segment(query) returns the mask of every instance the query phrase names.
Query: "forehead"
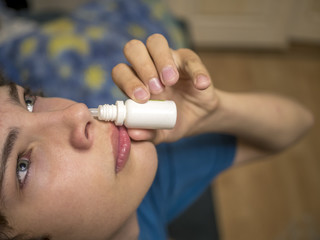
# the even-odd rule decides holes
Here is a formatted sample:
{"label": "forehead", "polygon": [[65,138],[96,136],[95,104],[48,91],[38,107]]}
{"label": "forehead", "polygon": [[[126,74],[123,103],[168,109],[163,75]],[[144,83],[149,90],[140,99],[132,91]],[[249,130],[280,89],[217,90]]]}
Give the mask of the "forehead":
{"label": "forehead", "polygon": [[2,133],[6,121],[4,120],[8,118],[9,108],[10,103],[9,102],[9,87],[7,86],[1,86],[0,89],[0,133]]}
{"label": "forehead", "polygon": [[[9,87],[6,85],[2,86],[0,86],[0,109],[1,113],[2,113],[5,106],[9,104]],[[0,119],[2,115],[3,114],[1,114]]]}
{"label": "forehead", "polygon": [[[11,88],[10,85],[4,85],[0,86],[0,133],[3,132],[3,128],[8,125],[9,122],[13,123],[13,121],[16,117],[16,111],[20,109],[19,105],[17,101],[19,97],[18,93]],[[17,88],[18,92],[20,87]]]}
{"label": "forehead", "polygon": [[0,87],[0,107],[1,117],[3,113],[6,110],[8,105],[10,105],[10,99],[9,95],[10,91],[9,85],[4,85]]}
{"label": "forehead", "polygon": [[0,87],[0,147],[1,145],[2,147],[5,136],[7,135],[11,128],[16,127],[21,123],[21,107],[18,102],[19,95],[17,91],[21,91],[20,88],[22,87],[17,86],[18,90],[14,87],[15,85],[6,84],[1,86]]}
{"label": "forehead", "polygon": [[4,92],[8,92],[8,85],[10,84],[6,84],[4,85],[0,85],[0,93],[1,91],[0,97],[2,97]]}

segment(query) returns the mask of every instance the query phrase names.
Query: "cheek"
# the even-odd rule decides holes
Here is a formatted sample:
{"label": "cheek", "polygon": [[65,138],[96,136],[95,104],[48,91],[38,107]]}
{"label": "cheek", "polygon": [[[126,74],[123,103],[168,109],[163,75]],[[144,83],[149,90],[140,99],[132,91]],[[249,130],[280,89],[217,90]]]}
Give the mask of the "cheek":
{"label": "cheek", "polygon": [[[142,143],[133,143],[128,164],[118,176],[110,176],[104,171],[111,166],[100,165],[99,159],[91,159],[89,164],[83,164],[81,169],[77,168],[77,164],[68,164],[63,170],[65,174],[60,173],[60,178],[55,181],[57,183],[48,189],[48,194],[41,201],[40,206],[47,206],[38,210],[44,213],[42,215],[43,219],[55,219],[50,223],[50,229],[62,236],[68,235],[69,228],[81,235],[90,232],[98,235],[107,235],[122,224],[137,208],[151,185],[154,178],[157,167],[157,156],[155,148],[153,144],[146,142]],[[55,220],[60,219],[58,226]],[[61,232],[62,229],[68,232]],[[112,164],[112,172],[114,168]]]}
{"label": "cheek", "polygon": [[130,164],[132,163],[135,175],[131,181],[135,181],[135,191],[139,194],[143,196],[145,195],[152,183],[157,169],[158,160],[156,151],[155,147],[152,143],[148,142],[139,142],[137,143],[133,143],[133,146],[131,154],[133,160]]}
{"label": "cheek", "polygon": [[[84,154],[72,154],[60,151],[54,161],[42,161],[38,168],[32,177],[36,177],[38,186],[33,182],[29,182],[33,187],[32,191],[26,195],[24,201],[16,206],[13,219],[15,220],[14,225],[25,231],[31,229],[38,233],[54,233],[55,236],[69,236],[67,239],[79,239],[89,232],[92,238],[94,233],[96,234],[94,239],[109,234],[119,227],[125,220],[130,215],[134,212],[142,200],[152,183],[157,167],[157,157],[154,145],[148,142],[143,142],[139,143],[133,142],[128,165],[116,177],[114,174],[114,166],[112,160],[107,160],[105,154],[97,154],[97,150],[94,155]],[[68,156],[67,160],[64,156]]]}
{"label": "cheek", "polygon": [[[89,231],[97,231],[97,226],[103,222],[108,225],[106,215],[112,217],[113,210],[117,201],[115,178],[107,171],[111,166],[112,160],[105,156],[89,153],[77,153],[65,151],[56,151],[54,160],[49,158],[49,148],[43,152],[37,151],[39,159],[34,159],[34,163],[35,168],[30,176],[31,181],[29,182],[25,192],[23,202],[18,204],[20,209],[16,211],[16,215],[15,219],[22,220],[16,226],[23,226],[26,230],[44,231],[58,234],[62,236],[70,234],[67,232],[72,228],[74,232]],[[28,218],[28,223],[23,221]]]}
{"label": "cheek", "polygon": [[30,187],[26,197],[36,198],[46,192],[49,197],[48,201],[58,199],[58,203],[64,201],[69,203],[77,199],[78,204],[82,198],[84,202],[89,199],[94,200],[94,193],[101,193],[101,189],[112,189],[115,183],[115,179],[111,171],[113,163],[112,157],[110,153],[106,154],[95,151],[80,152],[72,151],[62,147],[57,150],[47,149],[44,146],[37,152],[36,157],[28,184]]}
{"label": "cheek", "polygon": [[[98,171],[91,165],[86,165],[86,171],[74,171],[77,165],[66,164],[65,169],[60,171],[59,175],[52,179],[53,183],[48,183],[47,187],[40,190],[21,205],[21,209],[17,211],[20,216],[16,216],[15,219],[28,219],[28,222],[21,222],[16,225],[22,226],[24,230],[33,230],[38,233],[43,232],[51,233],[59,239],[76,239],[80,236],[84,236],[87,233],[94,232],[97,239],[103,235],[108,234],[109,229],[116,228],[112,224],[111,220],[117,221],[116,210],[116,204],[119,200],[113,182],[110,177],[109,181]],[[62,236],[69,236],[66,238],[62,238]],[[107,230],[105,226],[109,226]]]}

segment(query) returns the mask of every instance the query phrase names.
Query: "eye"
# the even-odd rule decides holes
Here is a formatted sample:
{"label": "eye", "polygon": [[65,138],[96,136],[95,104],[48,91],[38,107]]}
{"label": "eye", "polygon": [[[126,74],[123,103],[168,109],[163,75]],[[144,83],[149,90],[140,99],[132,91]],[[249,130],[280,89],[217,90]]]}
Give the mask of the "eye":
{"label": "eye", "polygon": [[29,89],[26,89],[24,93],[24,99],[27,109],[29,112],[33,112],[33,108],[35,103],[37,99],[37,95],[33,94]]}
{"label": "eye", "polygon": [[26,157],[21,157],[20,159],[19,157],[17,161],[16,172],[17,177],[20,187],[24,187],[23,186],[25,183],[28,176],[28,174],[31,163],[30,159],[29,159]]}

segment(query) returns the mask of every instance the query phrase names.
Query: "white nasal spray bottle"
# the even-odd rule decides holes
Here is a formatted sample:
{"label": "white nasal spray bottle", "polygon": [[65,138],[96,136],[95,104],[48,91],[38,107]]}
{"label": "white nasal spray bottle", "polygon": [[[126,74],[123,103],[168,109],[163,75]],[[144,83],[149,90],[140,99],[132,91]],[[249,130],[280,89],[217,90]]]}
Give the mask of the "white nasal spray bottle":
{"label": "white nasal spray bottle", "polygon": [[119,126],[124,125],[128,128],[156,129],[170,129],[174,127],[176,122],[177,116],[177,112],[176,105],[174,101],[151,100],[143,104],[137,103],[130,99],[128,99],[125,103],[122,101],[116,101],[115,105],[101,105],[97,108],[93,108],[89,109],[92,115],[100,120],[109,121],[114,121],[115,125]]}

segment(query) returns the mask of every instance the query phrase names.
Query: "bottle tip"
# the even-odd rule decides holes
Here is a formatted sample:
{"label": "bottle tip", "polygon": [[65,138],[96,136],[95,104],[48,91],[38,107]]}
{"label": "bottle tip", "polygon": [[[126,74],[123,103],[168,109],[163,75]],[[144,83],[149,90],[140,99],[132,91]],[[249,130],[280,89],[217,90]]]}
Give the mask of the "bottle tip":
{"label": "bottle tip", "polygon": [[98,109],[96,108],[89,108],[89,110],[92,116],[94,117],[98,117]]}

